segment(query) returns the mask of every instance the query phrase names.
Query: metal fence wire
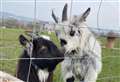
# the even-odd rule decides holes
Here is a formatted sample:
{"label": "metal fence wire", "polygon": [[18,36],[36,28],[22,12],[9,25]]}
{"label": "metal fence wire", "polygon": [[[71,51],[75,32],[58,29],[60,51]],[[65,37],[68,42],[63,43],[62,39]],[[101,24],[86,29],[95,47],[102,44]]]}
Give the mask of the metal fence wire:
{"label": "metal fence wire", "polygon": [[[17,39],[20,34],[24,34],[24,30],[18,29],[19,30],[13,29],[1,29],[0,27],[0,70],[3,71],[7,72],[13,75],[14,75],[16,70],[16,66],[18,62],[18,60],[22,59],[23,60],[30,59],[28,58],[20,58],[18,57],[22,54],[19,53],[22,53],[22,46],[20,46],[18,41]],[[96,39],[99,40],[101,42],[102,50],[102,60],[103,66],[102,71],[97,80],[97,82],[120,82],[120,50],[120,37],[119,37],[116,39],[114,48],[106,48],[107,38],[107,36],[103,36],[99,35],[100,36]],[[97,28],[88,27],[88,28],[96,30],[102,34],[103,33],[108,31],[113,31],[115,30],[104,29],[104,30],[100,28],[99,21],[99,15],[100,9],[102,5],[102,2],[103,0],[98,1],[100,2],[97,14]],[[59,64],[54,73],[54,82],[62,82],[63,79],[60,70],[60,66]],[[37,30],[38,31],[36,27],[36,23],[37,17],[36,15],[37,11],[37,0],[34,0],[34,25],[32,31],[34,34]],[[48,59],[63,59],[63,57],[51,58],[34,58],[30,57],[31,61],[30,62],[33,60]],[[73,2],[74,0],[70,0],[71,4],[70,13],[70,17],[69,17],[70,19],[72,14]],[[114,32],[118,32],[116,33],[120,34],[120,31],[118,30]],[[78,57],[73,57],[74,59],[78,59]],[[29,82],[29,74],[28,77],[27,82]],[[31,65],[31,64],[30,64],[29,69],[30,71]],[[52,36],[52,35],[53,34],[49,35]],[[58,38],[54,39],[57,40],[57,39]],[[52,32],[53,33],[54,29]],[[3,14],[2,16],[4,16]],[[41,34],[41,31],[40,32]]]}

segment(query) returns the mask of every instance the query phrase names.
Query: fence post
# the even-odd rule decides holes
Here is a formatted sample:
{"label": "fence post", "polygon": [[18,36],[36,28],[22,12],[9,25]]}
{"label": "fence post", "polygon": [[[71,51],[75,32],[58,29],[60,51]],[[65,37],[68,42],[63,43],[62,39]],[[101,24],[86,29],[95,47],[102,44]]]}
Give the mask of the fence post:
{"label": "fence post", "polygon": [[114,48],[114,45],[117,37],[115,33],[113,32],[109,32],[107,35],[107,40],[106,47],[109,48]]}

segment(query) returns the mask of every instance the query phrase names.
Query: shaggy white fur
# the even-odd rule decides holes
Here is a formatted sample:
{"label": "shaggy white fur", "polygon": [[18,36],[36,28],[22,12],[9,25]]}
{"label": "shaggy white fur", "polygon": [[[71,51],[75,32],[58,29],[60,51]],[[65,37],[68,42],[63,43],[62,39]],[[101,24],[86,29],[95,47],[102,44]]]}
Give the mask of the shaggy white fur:
{"label": "shaggy white fur", "polygon": [[65,59],[62,64],[62,71],[64,78],[65,82],[66,80],[66,79],[71,77],[74,76],[79,82],[83,77],[84,81],[85,82],[96,82],[98,74],[100,73],[102,65],[101,60],[101,48],[98,41],[97,41],[93,35],[89,30],[89,29],[85,27],[87,25],[84,25],[84,28],[80,28],[80,31],[82,31],[82,33],[81,37],[77,37],[77,36],[66,39],[68,38],[65,38],[65,39],[67,42],[68,43],[64,46],[67,53],[68,50],[70,52],[72,50],[79,48],[79,52],[76,54],[72,54],[72,56],[68,54],[67,55],[68,58],[69,56],[69,59]]}

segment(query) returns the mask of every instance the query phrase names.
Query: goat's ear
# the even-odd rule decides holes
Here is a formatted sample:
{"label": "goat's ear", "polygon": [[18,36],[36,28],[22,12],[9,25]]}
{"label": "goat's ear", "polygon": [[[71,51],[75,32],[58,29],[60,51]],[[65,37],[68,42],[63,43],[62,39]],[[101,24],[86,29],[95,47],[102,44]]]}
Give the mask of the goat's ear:
{"label": "goat's ear", "polygon": [[86,21],[86,19],[90,13],[91,8],[88,8],[82,15],[80,18],[80,21]]}
{"label": "goat's ear", "polygon": [[19,41],[21,45],[26,47],[27,43],[29,43],[29,41],[25,36],[21,35],[19,37]]}
{"label": "goat's ear", "polygon": [[68,7],[67,3],[66,3],[63,9],[62,16],[62,22],[67,21],[67,7]]}

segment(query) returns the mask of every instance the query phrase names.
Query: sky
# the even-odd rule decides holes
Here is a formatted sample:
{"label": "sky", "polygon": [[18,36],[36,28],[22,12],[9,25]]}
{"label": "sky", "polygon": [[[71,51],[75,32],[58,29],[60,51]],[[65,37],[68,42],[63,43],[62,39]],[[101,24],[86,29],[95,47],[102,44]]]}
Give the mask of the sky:
{"label": "sky", "polygon": [[[100,10],[99,15],[99,28],[115,29],[119,29],[120,31],[120,0],[103,0]],[[50,21],[54,22],[51,16],[51,13],[52,9],[53,9],[56,15],[61,18],[62,10],[65,3],[68,3],[68,16],[70,16],[70,14],[71,0],[36,0],[37,2],[37,12],[36,10],[37,19],[46,21]],[[16,15],[21,16],[32,18],[34,18],[34,0],[0,0],[1,4],[0,2],[1,6],[0,11],[4,12],[8,12]],[[73,0],[72,7],[71,16],[76,15],[81,15],[89,6],[91,9],[91,10],[90,14],[87,19],[87,22],[90,27],[97,27],[97,17],[98,9],[100,4],[100,0]]]}

